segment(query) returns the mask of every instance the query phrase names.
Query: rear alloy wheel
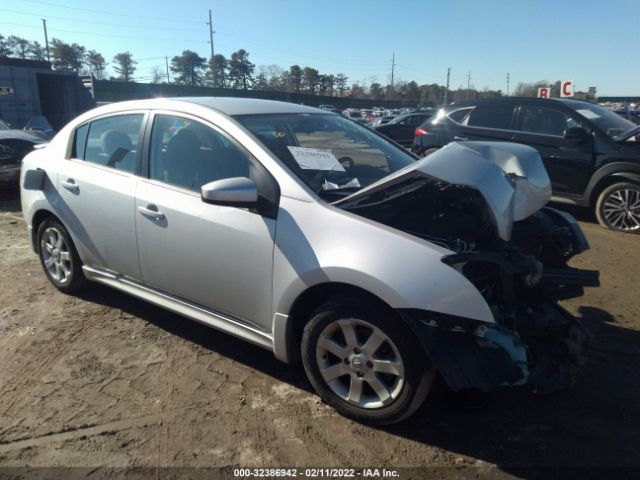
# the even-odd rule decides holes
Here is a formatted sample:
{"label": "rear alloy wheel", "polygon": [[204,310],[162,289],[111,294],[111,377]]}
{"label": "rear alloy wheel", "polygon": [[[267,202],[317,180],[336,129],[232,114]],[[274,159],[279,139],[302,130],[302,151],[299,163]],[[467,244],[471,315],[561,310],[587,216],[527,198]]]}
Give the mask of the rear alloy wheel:
{"label": "rear alloy wheel", "polygon": [[609,229],[631,233],[640,234],[640,185],[633,183],[622,182],[614,184],[608,187],[601,192],[596,203],[596,215],[599,223]]}
{"label": "rear alloy wheel", "polygon": [[365,305],[346,301],[340,301],[326,304],[317,309],[304,329],[302,344],[302,357],[305,369],[312,384],[323,400],[344,415],[356,420],[381,425],[395,423],[407,418],[422,404],[430,389],[435,372],[422,348],[409,333],[400,319],[390,312],[386,314]]}
{"label": "rear alloy wheel", "polygon": [[40,224],[37,233],[37,243],[40,260],[47,277],[54,286],[65,293],[72,293],[87,286],[87,281],[82,271],[81,263],[72,241],[66,229],[57,221],[53,219],[47,219]]}

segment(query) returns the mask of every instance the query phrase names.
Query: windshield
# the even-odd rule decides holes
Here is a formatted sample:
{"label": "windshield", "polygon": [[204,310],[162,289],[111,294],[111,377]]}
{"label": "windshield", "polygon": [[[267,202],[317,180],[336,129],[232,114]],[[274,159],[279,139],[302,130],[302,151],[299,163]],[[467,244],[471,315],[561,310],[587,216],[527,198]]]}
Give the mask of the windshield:
{"label": "windshield", "polygon": [[395,146],[376,133],[338,116],[318,114],[276,114],[266,115],[239,116],[235,118],[248,129],[296,175],[315,192],[329,199],[338,199],[350,194],[414,162],[415,158],[407,152]]}
{"label": "windshield", "polygon": [[578,113],[589,120],[611,137],[617,136],[627,131],[635,126],[633,123],[623,118],[614,112],[594,104],[584,103],[575,108]]}

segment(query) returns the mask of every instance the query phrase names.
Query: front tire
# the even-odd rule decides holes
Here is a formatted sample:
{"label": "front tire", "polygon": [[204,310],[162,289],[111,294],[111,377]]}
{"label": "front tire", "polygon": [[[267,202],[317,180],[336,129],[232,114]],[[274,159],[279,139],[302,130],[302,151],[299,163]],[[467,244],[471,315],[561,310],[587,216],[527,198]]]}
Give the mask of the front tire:
{"label": "front tire", "polygon": [[635,183],[627,182],[620,182],[609,186],[601,192],[596,203],[595,211],[598,222],[602,225],[612,230],[629,233],[640,234],[640,185]]}
{"label": "front tire", "polygon": [[343,299],[322,304],[311,316],[303,331],[301,350],[304,368],[313,387],[323,400],[343,415],[361,422],[380,425],[397,423],[412,415],[423,403],[431,388],[435,377],[435,369],[419,344],[399,318],[393,312],[373,307],[367,303]]}
{"label": "front tire", "polygon": [[49,281],[59,290],[65,293],[73,293],[86,287],[88,283],[82,271],[82,263],[68,232],[57,220],[50,218],[43,221],[37,229],[37,239],[38,253],[42,267]]}

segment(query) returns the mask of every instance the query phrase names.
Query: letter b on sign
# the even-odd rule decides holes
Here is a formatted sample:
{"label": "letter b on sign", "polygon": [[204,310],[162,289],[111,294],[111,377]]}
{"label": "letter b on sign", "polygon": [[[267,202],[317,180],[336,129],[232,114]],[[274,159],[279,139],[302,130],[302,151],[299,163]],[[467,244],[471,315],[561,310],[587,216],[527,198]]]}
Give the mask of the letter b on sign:
{"label": "letter b on sign", "polygon": [[572,81],[564,81],[561,83],[560,96],[563,97],[573,97],[574,85]]}
{"label": "letter b on sign", "polygon": [[548,87],[541,87],[539,88],[538,89],[538,97],[541,98],[550,98],[550,88]]}

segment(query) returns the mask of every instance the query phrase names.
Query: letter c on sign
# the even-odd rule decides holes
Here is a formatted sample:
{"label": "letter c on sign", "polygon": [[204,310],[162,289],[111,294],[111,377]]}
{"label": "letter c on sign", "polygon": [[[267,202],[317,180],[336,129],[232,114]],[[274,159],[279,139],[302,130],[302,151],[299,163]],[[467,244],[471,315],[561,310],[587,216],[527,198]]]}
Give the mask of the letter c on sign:
{"label": "letter c on sign", "polygon": [[562,89],[563,96],[568,97],[572,96],[572,82],[570,81],[568,81],[564,83],[563,82]]}

